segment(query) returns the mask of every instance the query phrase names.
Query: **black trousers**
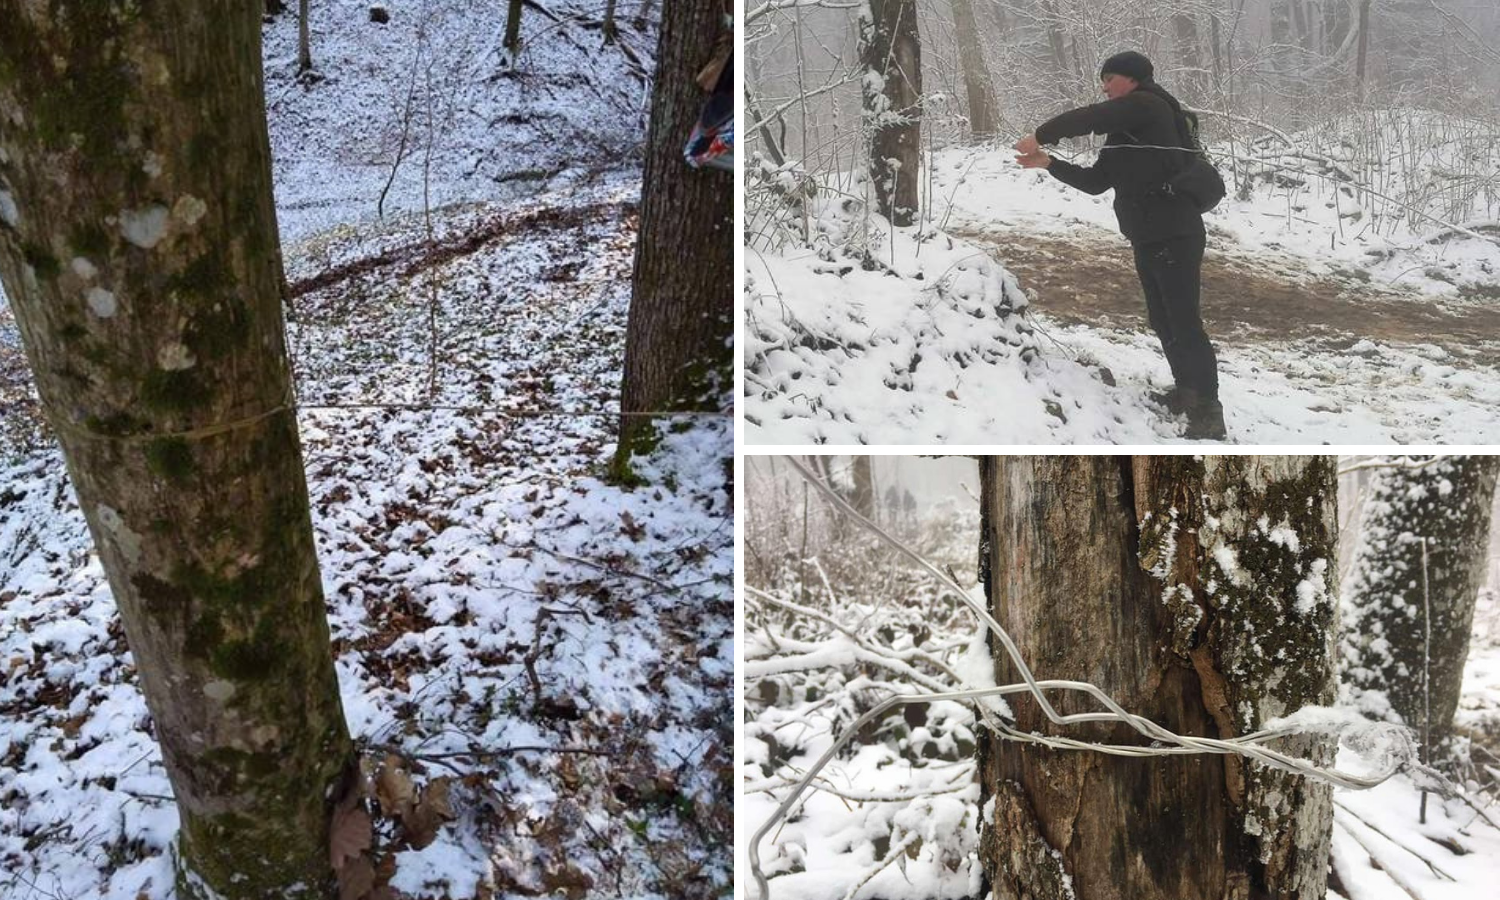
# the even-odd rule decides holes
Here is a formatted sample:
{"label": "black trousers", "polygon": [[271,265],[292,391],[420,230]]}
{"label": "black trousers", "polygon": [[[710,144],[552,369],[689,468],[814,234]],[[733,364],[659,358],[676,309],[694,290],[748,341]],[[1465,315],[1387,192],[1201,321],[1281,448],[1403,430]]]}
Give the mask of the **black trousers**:
{"label": "black trousers", "polygon": [[1205,235],[1199,234],[1152,243],[1133,245],[1136,269],[1145,294],[1149,323],[1160,340],[1175,382],[1179,388],[1193,391],[1206,399],[1218,399],[1217,359],[1204,328],[1200,311],[1201,269],[1205,246]]}

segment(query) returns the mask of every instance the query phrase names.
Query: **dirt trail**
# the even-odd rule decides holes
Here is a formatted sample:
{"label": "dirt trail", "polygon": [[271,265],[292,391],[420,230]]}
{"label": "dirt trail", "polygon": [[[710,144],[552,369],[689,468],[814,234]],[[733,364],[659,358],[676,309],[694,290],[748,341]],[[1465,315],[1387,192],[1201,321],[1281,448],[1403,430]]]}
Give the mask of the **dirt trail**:
{"label": "dirt trail", "polygon": [[[1397,291],[1350,277],[1316,276],[1299,269],[1296,260],[1240,254],[1223,239],[1211,238],[1203,272],[1203,313],[1208,330],[1215,340],[1230,338],[1268,342],[1314,339],[1332,349],[1347,347],[1364,338],[1394,345],[1433,344],[1460,358],[1500,366],[1500,308],[1457,304],[1438,298]],[[1001,261],[1036,298],[1035,309],[1063,322],[1147,331],[1145,309],[1129,245],[1117,235],[1094,228],[1071,235],[1009,231],[1002,233],[958,232],[966,238],[998,248]]]}

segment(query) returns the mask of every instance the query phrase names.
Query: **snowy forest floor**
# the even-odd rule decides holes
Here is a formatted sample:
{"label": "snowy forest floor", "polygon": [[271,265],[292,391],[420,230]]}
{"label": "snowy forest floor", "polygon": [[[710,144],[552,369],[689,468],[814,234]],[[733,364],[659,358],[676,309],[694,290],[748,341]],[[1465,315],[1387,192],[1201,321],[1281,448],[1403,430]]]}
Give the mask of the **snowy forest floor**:
{"label": "snowy forest floor", "polygon": [[[860,733],[820,774],[821,789],[811,789],[759,847],[773,900],[866,900],[972,900],[983,896],[976,856],[980,810],[974,775],[975,720],[969,706],[944,701],[895,709]],[[739,767],[747,834],[762,824],[805,771],[859,715],[890,693],[912,694],[926,690],[875,655],[861,654],[826,622],[791,614],[750,597],[746,634],[746,748]],[[1470,807],[1429,795],[1427,825],[1418,824],[1419,792],[1400,774],[1368,792],[1336,789],[1330,900],[1473,900],[1490,895],[1500,874],[1500,831],[1478,819]],[[746,586],[815,609],[889,651],[891,660],[914,660],[919,649],[935,653],[957,669],[975,631],[973,619],[927,575],[861,534],[843,544],[811,550],[803,566],[773,536],[746,555],[781,567],[775,576],[750,566]],[[1490,591],[1480,597],[1457,724],[1476,741],[1473,787],[1492,818],[1500,818],[1500,770],[1486,753],[1500,755],[1500,598]],[[976,584],[977,511],[960,505],[924,519],[883,523],[964,585]],[[774,535],[750,510],[746,534]],[[1362,762],[1344,749],[1338,767],[1357,772]],[[749,873],[747,847],[739,846],[736,867]],[[1044,663],[1035,660],[1037,678],[1049,677]]]}
{"label": "snowy forest floor", "polygon": [[[813,204],[812,247],[753,253],[750,258],[747,439],[756,443],[1160,443],[1181,441],[1185,423],[1150,401],[1149,393],[1172,384],[1159,344],[1149,327],[1128,244],[1116,230],[1109,197],[1082,195],[1042,173],[1020,170],[1003,147],[939,150],[930,171],[931,223],[894,230],[876,216],[864,238],[858,197]],[[1258,184],[1246,200],[1232,196],[1206,218],[1210,235],[1204,273],[1203,315],[1219,356],[1221,388],[1230,440],[1239,443],[1492,443],[1500,433],[1499,246],[1471,238],[1431,243],[1407,232],[1350,221],[1352,199]],[[1011,284],[1006,300],[972,287],[978,278]],[[1003,345],[1033,342],[1038,354],[1023,360]],[[1024,327],[1008,312],[1025,305]]]}
{"label": "snowy forest floor", "polygon": [[[626,57],[596,53],[598,33],[533,17],[537,37],[514,76],[481,43],[474,21],[492,21],[493,10],[456,0],[427,4],[426,36],[448,54],[477,51],[437,70],[460,103],[432,155],[432,219],[422,213],[421,159],[400,169],[383,220],[373,215],[394,145],[361,136],[400,125],[380,116],[389,86],[412,67],[418,20],[398,3],[389,30],[368,23],[364,4],[315,21],[314,51],[328,80],[306,88],[290,76],[294,16],[267,27],[267,78],[282,234],[292,298],[288,324],[316,537],[346,718],[363,753],[404,755],[419,783],[451,775],[456,817],[426,849],[402,849],[389,822],[377,830],[378,870],[403,896],[448,899],[528,896],[707,897],[728,891],[732,804],[733,552],[733,429],[729,416],[696,416],[662,425],[660,444],[636,469],[645,485],[624,488],[604,480],[614,446],[640,177],[624,151],[640,142],[641,119],[613,115],[614,92],[633,103],[642,90]],[[117,614],[60,459],[39,418],[13,316],[0,296],[0,897],[168,900],[173,894],[167,853],[178,819]],[[571,169],[554,155],[580,143],[614,151],[614,170]],[[629,32],[637,51],[655,38]]]}

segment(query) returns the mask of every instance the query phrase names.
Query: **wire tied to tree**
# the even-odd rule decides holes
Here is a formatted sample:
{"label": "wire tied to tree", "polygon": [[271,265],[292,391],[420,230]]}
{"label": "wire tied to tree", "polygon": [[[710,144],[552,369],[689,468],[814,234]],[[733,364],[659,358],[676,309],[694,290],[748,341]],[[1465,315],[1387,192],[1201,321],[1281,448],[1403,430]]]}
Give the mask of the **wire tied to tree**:
{"label": "wire tied to tree", "polygon": [[295,412],[297,406],[289,391],[281,403],[265,411],[223,422],[219,422],[178,431],[152,431],[134,434],[111,434],[86,427],[67,418],[44,402],[39,403],[49,424],[57,432],[78,440],[108,441],[123,444],[139,444],[162,440],[198,441],[215,437],[255,425],[285,412]]}
{"label": "wire tied to tree", "polygon": [[[1355,738],[1380,748],[1379,766],[1372,774],[1356,774],[1323,767],[1266,746],[1270,741],[1293,734],[1315,731],[1341,735],[1354,730],[1357,713],[1340,723],[1288,722],[1229,740],[1179,735],[1144,717],[1127,712],[1104,691],[1091,683],[1066,680],[1036,680],[1010,635],[966,589],[916,551],[864,516],[799,460],[787,458],[799,475],[841,512],[921,567],[962,600],[992,638],[999,641],[1023,682],[993,687],[964,686],[961,690],[889,696],[851,724],[813,764],[751,838],[747,856],[762,900],[770,900],[769,882],[760,864],[759,844],[788,813],[833,757],[868,724],[897,706],[946,700],[961,701],[1028,693],[1051,722],[1064,726],[1092,722],[1119,722],[1130,726],[1154,743],[1149,746],[1115,745],[1018,731],[1005,722],[985,703],[975,706],[985,724],[1004,738],[1060,749],[1074,749],[1128,757],[1170,756],[1205,753],[1239,755],[1281,769],[1349,789],[1369,789],[1404,769],[1445,795],[1449,792],[1442,776],[1417,760],[1409,730],[1392,724],[1360,722]],[[1043,692],[1054,690],[1075,691],[1096,699],[1107,711],[1064,715],[1057,711]]]}

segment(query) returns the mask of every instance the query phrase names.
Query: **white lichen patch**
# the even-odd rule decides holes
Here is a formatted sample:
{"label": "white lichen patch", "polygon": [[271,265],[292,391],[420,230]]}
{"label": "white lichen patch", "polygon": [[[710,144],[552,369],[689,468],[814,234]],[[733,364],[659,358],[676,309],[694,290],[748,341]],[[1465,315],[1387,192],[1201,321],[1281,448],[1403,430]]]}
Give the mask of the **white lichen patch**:
{"label": "white lichen patch", "polygon": [[96,510],[97,519],[107,538],[111,542],[118,553],[132,566],[138,565],[142,557],[141,536],[130,529],[118,511],[101,503]]}
{"label": "white lichen patch", "polygon": [[166,236],[168,217],[168,210],[164,206],[157,204],[142,209],[122,211],[119,222],[121,235],[132,244],[143,249],[152,249]]}
{"label": "white lichen patch", "polygon": [[118,303],[115,295],[111,292],[98,287],[93,287],[87,291],[86,298],[90,311],[99,318],[104,319],[112,318],[118,312]]}
{"label": "white lichen patch", "polygon": [[97,267],[87,259],[83,257],[74,257],[70,263],[70,268],[75,275],[86,281],[94,279],[98,273]]}
{"label": "white lichen patch", "polygon": [[160,176],[163,170],[162,161],[161,157],[153,151],[148,151],[145,155],[142,165],[142,170],[149,176],[154,179]]}
{"label": "white lichen patch", "polygon": [[0,190],[0,221],[12,228],[19,227],[20,218],[19,211],[12,194],[7,191]]}
{"label": "white lichen patch", "polygon": [[204,215],[207,211],[207,205],[203,200],[192,195],[184,195],[175,202],[172,212],[173,218],[185,225],[190,227],[196,224]]}
{"label": "white lichen patch", "polygon": [[237,690],[235,685],[229,681],[216,680],[206,684],[202,690],[205,695],[216,702],[225,703],[233,697]]}
{"label": "white lichen patch", "polygon": [[186,346],[178,342],[172,342],[159,349],[157,356],[158,365],[163,369],[169,371],[179,371],[191,368],[196,364],[196,359]]}

